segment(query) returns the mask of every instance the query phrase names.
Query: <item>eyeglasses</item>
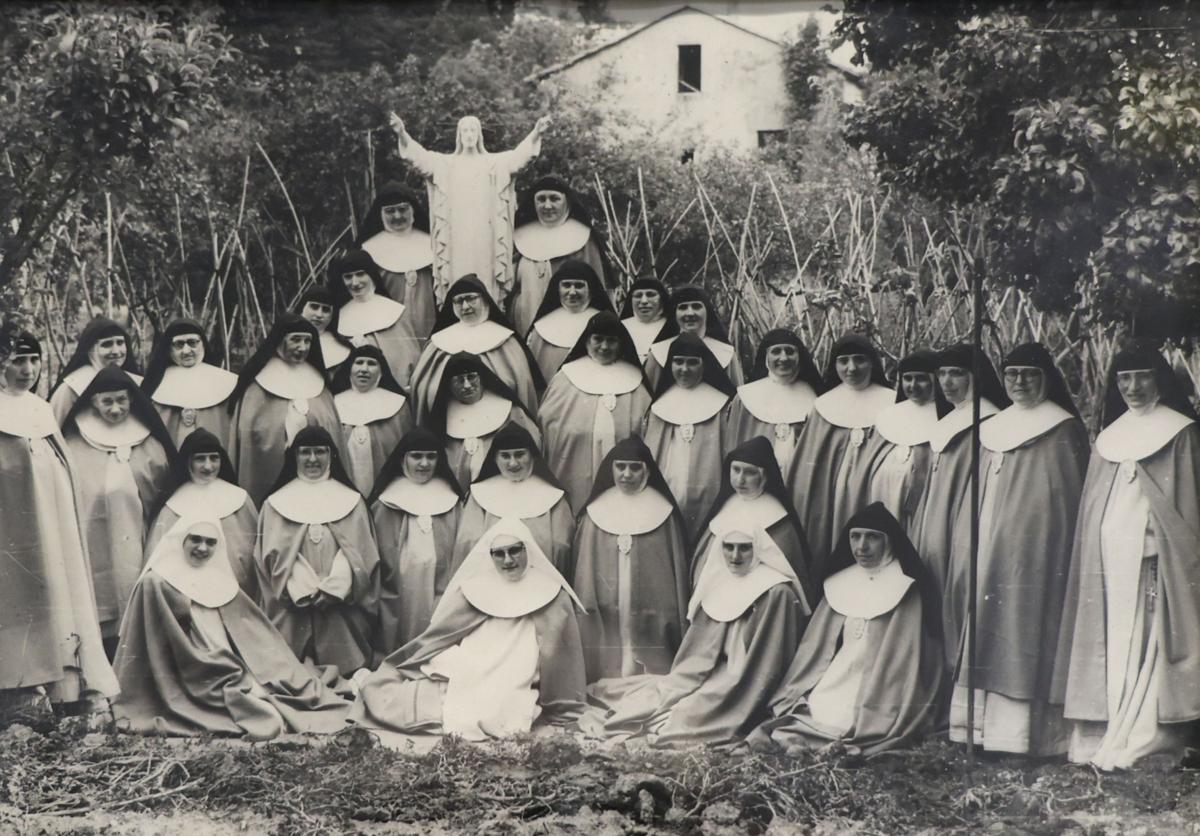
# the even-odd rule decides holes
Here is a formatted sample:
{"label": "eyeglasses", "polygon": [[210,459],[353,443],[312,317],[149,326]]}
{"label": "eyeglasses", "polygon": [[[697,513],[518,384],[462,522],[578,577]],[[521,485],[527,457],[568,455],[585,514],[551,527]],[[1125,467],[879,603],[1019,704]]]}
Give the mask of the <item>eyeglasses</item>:
{"label": "eyeglasses", "polygon": [[1013,382],[1022,381],[1030,382],[1041,379],[1043,375],[1043,371],[1039,368],[1023,367],[1009,367],[1004,370],[1003,376],[1005,380]]}
{"label": "eyeglasses", "polygon": [[203,341],[198,337],[178,337],[171,340],[171,347],[175,349],[180,349],[189,348],[194,349],[200,347]]}

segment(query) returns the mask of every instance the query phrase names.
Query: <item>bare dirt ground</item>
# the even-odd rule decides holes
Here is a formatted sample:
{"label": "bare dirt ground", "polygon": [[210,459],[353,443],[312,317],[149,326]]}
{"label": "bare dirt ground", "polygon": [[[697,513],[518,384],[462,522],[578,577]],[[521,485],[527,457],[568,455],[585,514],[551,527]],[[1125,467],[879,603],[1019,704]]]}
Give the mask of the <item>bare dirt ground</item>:
{"label": "bare dirt ground", "polygon": [[173,740],[89,734],[80,722],[37,731],[17,724],[0,733],[0,833],[57,834],[140,833],[180,834],[309,833],[702,833],[717,836],[739,833],[874,833],[1125,834],[1200,834],[1200,773],[1179,769],[1174,758],[1149,758],[1130,773],[1100,774],[1088,768],[1014,758],[982,758],[967,779],[962,749],[939,740],[865,761],[836,750],[795,758],[701,750],[669,752],[640,747],[597,748],[566,735],[536,736],[478,746],[452,739],[381,742],[361,731],[319,741],[301,739],[265,744],[213,739]]}

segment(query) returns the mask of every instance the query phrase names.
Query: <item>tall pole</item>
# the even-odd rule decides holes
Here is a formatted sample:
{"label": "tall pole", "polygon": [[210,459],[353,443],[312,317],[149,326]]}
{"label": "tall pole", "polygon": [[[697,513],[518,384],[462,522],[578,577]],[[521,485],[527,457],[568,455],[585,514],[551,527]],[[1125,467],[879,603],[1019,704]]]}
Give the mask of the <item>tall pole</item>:
{"label": "tall pole", "polygon": [[972,262],[972,413],[970,491],[969,584],[966,639],[967,733],[968,766],[973,766],[975,761],[975,692],[977,587],[980,513],[980,464],[981,380],[983,353],[982,337],[983,323],[983,272],[981,259],[977,256]]}

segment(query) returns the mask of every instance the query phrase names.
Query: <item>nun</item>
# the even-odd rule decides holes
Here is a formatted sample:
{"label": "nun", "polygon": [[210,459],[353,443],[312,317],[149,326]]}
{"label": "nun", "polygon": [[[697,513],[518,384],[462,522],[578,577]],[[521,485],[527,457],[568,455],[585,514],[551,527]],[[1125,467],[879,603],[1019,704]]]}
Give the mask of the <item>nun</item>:
{"label": "nun", "polygon": [[346,359],[354,346],[337,332],[338,314],[333,294],[324,286],[317,285],[306,291],[296,305],[295,312],[313,325],[318,334],[323,362],[327,375],[332,376]]}
{"label": "nun", "polygon": [[574,545],[576,565],[572,584],[585,610],[580,621],[588,681],[639,674],[667,674],[685,629],[690,582],[683,519],[651,453],[639,437],[632,436],[617,442],[600,464],[592,491],[579,516]]}
{"label": "nun", "polygon": [[261,510],[256,562],[263,599],[263,609],[300,660],[321,665],[333,665],[346,676],[373,664],[372,636],[378,617],[380,561],[364,499],[352,486],[331,435],[322,427],[302,428],[288,450],[277,481]]}
{"label": "nun", "polygon": [[327,687],[335,676],[328,671],[324,682],[297,660],[286,642],[239,584],[227,555],[222,525],[213,518],[188,516],[178,519],[162,538],[133,589],[115,662],[121,693],[112,708],[118,727],[135,733],[179,736],[216,735],[241,736],[251,740],[269,740],[287,732],[332,734],[344,728],[349,705]]}
{"label": "nun", "polygon": [[440,439],[427,429],[410,429],[387,459],[369,496],[369,505],[380,556],[380,647],[388,654],[420,635],[429,625],[436,602],[447,586],[462,509],[462,488],[453,473]]}
{"label": "nun", "polygon": [[361,250],[352,250],[330,262],[327,283],[338,307],[337,333],[354,346],[373,345],[381,350],[394,377],[406,387],[423,346],[407,314],[405,305],[390,299],[383,288],[383,280],[378,268],[367,253]]}
{"label": "nun", "polygon": [[152,504],[167,484],[170,458],[176,453],[172,440],[149,399],[129,376],[118,367],[106,367],[97,372],[63,420],[63,431],[69,455],[79,475],[80,512],[79,516],[90,561],[102,634],[113,646],[126,603],[143,566],[144,546]]}
{"label": "nun", "polygon": [[528,431],[516,424],[508,424],[497,433],[477,479],[472,483],[459,529],[452,572],[457,569],[485,531],[502,518],[519,520],[530,529],[542,550],[564,577],[573,577],[572,545],[575,531],[575,519],[564,488],[543,457],[540,449]]}
{"label": "nun", "polygon": [[791,754],[841,743],[850,754],[870,756],[921,740],[935,719],[943,656],[939,643],[940,619],[938,612],[940,596],[902,526],[882,503],[874,502],[849,519],[829,562],[823,595],[783,681],[770,703],[774,718],[761,725],[750,738],[751,747],[780,748]]}
{"label": "nun", "polygon": [[662,472],[683,514],[686,532],[697,532],[701,516],[715,501],[722,482],[719,453],[725,432],[726,406],[735,392],[734,386],[704,342],[689,333],[672,340],[666,364],[667,373],[660,382],[649,410],[643,436]]}
{"label": "nun", "polygon": [[641,363],[645,365],[652,344],[670,336],[666,311],[672,310],[669,292],[662,282],[652,276],[635,279],[625,297],[620,314],[622,324],[633,339]]}
{"label": "nun", "polygon": [[652,344],[646,363],[646,375],[652,386],[657,386],[665,375],[670,347],[676,336],[688,334],[702,340],[717,360],[720,367],[736,387],[744,382],[741,364],[735,349],[731,344],[725,327],[719,318],[708,294],[704,289],[694,286],[686,286],[676,290],[671,296],[671,307],[665,332]]}
{"label": "nun", "polygon": [[169,323],[156,341],[149,358],[145,377],[141,382],[142,389],[151,400],[177,447],[195,428],[203,428],[223,439],[227,439],[230,431],[230,417],[227,403],[237,384],[238,376],[220,367],[200,323],[189,319],[177,319]]}
{"label": "nun", "polygon": [[558,474],[566,489],[573,509],[582,509],[601,461],[619,440],[640,433],[651,399],[634,344],[614,313],[602,312],[592,317],[559,371],[550,381],[538,413],[544,433],[546,457],[552,471]]}
{"label": "nun", "polygon": [[714,540],[688,607],[689,627],[668,674],[602,679],[589,686],[589,698],[602,707],[581,717],[580,726],[587,735],[617,740],[643,736],[657,746],[732,745],[769,717],[768,704],[793,658],[810,611],[803,602],[800,585],[784,555],[761,528],[753,534],[731,530]]}
{"label": "nun", "polygon": [[166,483],[150,514],[151,524],[144,552],[148,559],[164,536],[182,517],[203,517],[217,521],[221,527],[226,554],[239,585],[251,600],[257,603],[260,599],[255,559],[259,512],[246,491],[237,484],[237,476],[226,451],[217,437],[203,428],[198,428],[187,437],[172,460]]}
{"label": "nun", "polygon": [[55,705],[111,698],[118,692],[117,681],[105,655],[89,563],[82,536],[78,504],[78,478],[50,405],[32,392],[40,376],[43,356],[41,344],[31,333],[19,332],[10,337],[0,330],[0,483],[0,553],[5,554],[4,580],[0,592],[0,706],[22,705],[42,699],[39,690]]}
{"label": "nun", "polygon": [[410,390],[416,400],[416,417],[419,425],[426,420],[440,385],[446,363],[451,356],[464,351],[476,356],[516,393],[520,402],[531,406],[536,404],[545,384],[524,342],[514,333],[505,316],[477,277],[473,274],[462,277],[450,286],[434,327],[434,331],[414,370]]}
{"label": "nun", "polygon": [[347,453],[347,469],[357,490],[365,496],[370,493],[385,459],[401,438],[413,425],[407,394],[395,379],[383,353],[377,346],[367,344],[355,348],[335,376],[332,385],[335,407],[341,424],[343,445]]}
{"label": "nun", "polygon": [[476,479],[489,452],[494,435],[509,422],[515,423],[527,430],[537,443],[541,444],[541,432],[534,418],[512,389],[476,356],[467,352],[461,352],[448,359],[425,426],[443,439],[450,467],[460,485],[468,485]]}
{"label": "nun", "polygon": [[436,316],[436,307],[433,277],[433,252],[426,209],[423,201],[416,192],[397,182],[387,182],[379,189],[363,222],[355,245],[368,253],[381,272],[383,287],[388,296],[405,307],[405,316],[423,345],[432,330]]}
{"label": "nun", "polygon": [[519,197],[515,215],[513,241],[516,256],[514,289],[507,302],[509,313],[518,333],[526,333],[533,324],[536,311],[549,285],[552,275],[568,258],[586,263],[603,282],[604,272],[601,243],[592,227],[590,215],[580,202],[578,196],[562,177],[550,174],[536,180]]}
{"label": "nun", "polygon": [[127,330],[113,320],[105,317],[96,317],[89,322],[80,335],[74,353],[63,368],[50,395],[49,402],[60,425],[98,370],[110,366],[122,369],[139,385],[142,380]]}
{"label": "nun", "polygon": [[773,329],[765,335],[759,345],[751,375],[751,382],[739,386],[729,408],[728,433],[723,449],[731,449],[761,435],[770,440],[779,469],[785,473],[791,465],[800,433],[817,397],[824,392],[825,387],[810,353],[796,333],[788,329]]}
{"label": "nun", "polygon": [[486,529],[450,582],[426,631],[391,655],[363,683],[350,720],[366,727],[406,733],[453,734],[473,742],[528,733],[536,727],[566,726],[576,721],[585,700],[584,666],[576,611],[580,604],[561,573],[557,571],[527,527],[518,520],[503,519]]}
{"label": "nun", "polygon": [[614,313],[611,303],[595,271],[587,263],[576,260],[567,260],[556,270],[535,315],[533,324],[527,335],[527,342],[544,380],[551,380],[578,341],[592,317],[601,311]]}
{"label": "nun", "polygon": [[918,350],[904,357],[897,368],[896,402],[881,410],[876,418],[875,429],[881,440],[874,463],[870,467],[868,498],[883,503],[910,535],[914,536],[921,521],[927,486],[931,475],[932,450],[930,445],[940,419],[952,409],[942,394],[937,378],[938,354],[929,350]]}
{"label": "nun", "polygon": [[867,338],[850,333],[838,340],[831,349],[825,375],[826,392],[814,401],[813,412],[806,422],[785,480],[801,522],[808,535],[814,561],[811,567],[814,578],[824,577],[824,566],[839,533],[852,513],[867,504],[869,467],[883,443],[874,426],[877,415],[894,402],[895,396],[887,384],[881,359],[876,349]]}
{"label": "nun", "polygon": [[[1070,731],[1062,716],[1062,705],[1051,703],[1051,681],[1065,597],[1071,551],[1088,455],[1088,436],[1062,377],[1047,349],[1038,342],[1014,347],[1002,365],[1005,388],[1013,403],[980,426],[981,455],[976,634],[973,672],[968,665],[970,655],[964,634],[946,641],[958,640],[956,675],[950,710],[950,738],[958,743],[967,740],[967,675],[974,674],[974,740],[986,750],[1040,756],[1065,754]],[[964,607],[969,594],[969,513],[959,514],[947,592],[951,606]]]}
{"label": "nun", "polygon": [[272,475],[279,472],[287,450],[301,428],[320,425],[341,442],[341,427],[332,393],[326,385],[323,356],[315,328],[306,320],[294,315],[284,315],[274,325],[264,341],[244,366],[229,404],[233,415],[229,452],[242,484],[256,504],[261,505],[272,485]]}
{"label": "nun", "polygon": [[1186,392],[1165,358],[1149,344],[1134,344],[1117,353],[1107,375],[1100,424],[1084,487],[1074,545],[1055,672],[1054,697],[1073,726],[1068,755],[1072,762],[1092,764],[1104,770],[1131,768],[1140,758],[1158,752],[1180,753],[1200,712],[1196,673],[1200,664],[1200,587],[1197,583],[1197,560],[1200,555],[1200,428]]}

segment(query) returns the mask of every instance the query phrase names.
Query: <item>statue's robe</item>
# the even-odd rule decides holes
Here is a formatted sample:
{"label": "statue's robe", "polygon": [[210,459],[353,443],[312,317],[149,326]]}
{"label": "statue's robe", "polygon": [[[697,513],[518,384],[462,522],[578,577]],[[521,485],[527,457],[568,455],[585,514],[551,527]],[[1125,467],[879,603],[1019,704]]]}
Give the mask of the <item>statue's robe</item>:
{"label": "statue's robe", "polygon": [[538,445],[542,443],[541,431],[523,408],[499,395],[486,391],[476,404],[467,405],[451,399],[447,407],[445,448],[450,467],[460,485],[468,485],[476,479],[489,453],[493,436],[507,423],[512,422],[526,429]]}
{"label": "statue's robe", "polygon": [[432,239],[429,234],[417,229],[411,229],[403,234],[382,230],[363,242],[362,247],[381,270],[385,290],[391,299],[403,305],[412,329],[423,347],[432,331],[436,317],[438,301],[434,291]]}
{"label": "statue's robe", "polygon": [[338,393],[333,399],[340,423],[347,471],[357,490],[365,496],[369,495],[384,463],[401,438],[414,426],[406,396],[378,387],[365,394],[352,389]]}
{"label": "statue's robe", "polygon": [[482,535],[502,518],[520,519],[530,530],[539,546],[563,578],[574,577],[574,559],[572,547],[575,530],[575,518],[565,492],[533,475],[519,483],[508,482],[503,476],[496,476],[473,484],[464,508],[458,532],[451,572],[451,577]]}
{"label": "statue's robe", "polygon": [[201,362],[189,369],[171,365],[165,370],[162,379],[150,398],[177,448],[197,428],[206,429],[222,441],[229,437],[231,422],[227,402],[237,384],[237,376],[227,370]]}
{"label": "statue's robe", "polygon": [[810,385],[803,381],[783,385],[768,377],[738,387],[737,393],[730,403],[723,449],[731,450],[760,435],[771,441],[781,473],[787,473],[792,464],[800,434],[809,416],[817,395]]}
{"label": "statue's robe", "polygon": [[[84,366],[68,374],[62,381],[50,394],[49,402],[56,420],[60,426],[80,396],[91,382],[98,370],[91,366]],[[140,386],[143,380],[143,376],[126,371],[134,383]]]}
{"label": "statue's robe", "polygon": [[[740,361],[733,346],[711,337],[705,336],[703,340],[729,378],[737,387],[744,383],[744,376]],[[652,391],[656,391],[667,364],[669,350],[675,337],[670,337],[651,344],[646,360],[645,373]]]}
{"label": "statue's robe", "polygon": [[586,328],[591,318],[600,311],[590,305],[579,312],[572,312],[563,307],[555,308],[536,321],[528,333],[527,341],[532,355],[544,380],[550,381],[558,371]]}
{"label": "statue's robe", "polygon": [[932,467],[932,450],[930,445],[938,420],[935,403],[919,405],[908,399],[883,409],[876,418],[875,430],[882,439],[875,460],[868,470],[867,502],[880,501],[905,529],[910,539],[914,539],[922,518]]}
{"label": "statue's robe", "polygon": [[382,352],[394,377],[403,388],[408,386],[416,364],[422,352],[423,340],[419,337],[405,305],[378,294],[372,294],[366,299],[352,299],[341,307],[337,321],[338,333],[356,347],[362,345],[375,345]]}
{"label": "statue's robe", "polygon": [[702,383],[690,391],[675,385],[652,403],[648,412],[643,437],[683,514],[686,531],[694,538],[703,516],[717,498],[722,478],[722,438],[725,433],[726,395],[708,384]]}

